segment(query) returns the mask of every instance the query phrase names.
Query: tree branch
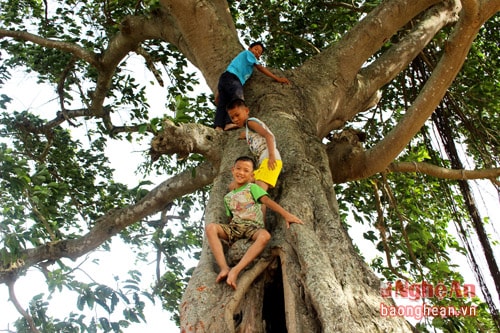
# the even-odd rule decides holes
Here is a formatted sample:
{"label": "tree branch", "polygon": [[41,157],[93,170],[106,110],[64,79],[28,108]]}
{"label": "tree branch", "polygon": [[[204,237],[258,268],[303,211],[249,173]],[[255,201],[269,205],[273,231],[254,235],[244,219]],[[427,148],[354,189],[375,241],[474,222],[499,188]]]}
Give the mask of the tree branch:
{"label": "tree branch", "polygon": [[226,305],[224,315],[224,319],[228,328],[234,331],[234,315],[242,299],[248,291],[255,279],[272,263],[274,258],[270,259],[261,259],[256,262],[250,269],[244,272],[238,281],[238,288],[234,292],[232,296]]}
{"label": "tree branch", "polygon": [[363,95],[369,96],[373,95],[376,91],[388,83],[406,68],[411,61],[417,56],[432,39],[441,28],[457,20],[457,9],[451,8],[447,5],[442,4],[434,7],[426,13],[418,22],[415,28],[407,34],[399,41],[393,44],[389,50],[388,50],[371,64],[359,72],[361,76],[366,90]]}
{"label": "tree branch", "polygon": [[[332,177],[335,183],[340,183],[352,180],[360,179],[353,170],[358,167],[362,167],[365,163],[369,163],[366,159],[366,153],[362,146],[363,138],[363,134],[353,129],[346,129],[332,137],[332,141],[327,146],[327,152],[331,170],[336,170],[332,173]],[[475,170],[466,170],[450,169],[423,162],[393,162],[388,165],[384,171],[389,172],[417,172],[438,178],[458,180],[477,179],[488,179],[495,183],[499,182],[495,179],[500,177],[500,168],[495,168]],[[340,168],[339,165],[348,166]]]}
{"label": "tree branch", "polygon": [[163,79],[161,75],[161,71],[156,68],[153,60],[150,54],[145,51],[142,47],[139,47],[136,51],[136,53],[144,58],[147,68],[151,71],[159,85],[164,88],[164,83]]}
{"label": "tree branch", "polygon": [[93,250],[128,226],[133,224],[150,215],[154,214],[162,209],[173,200],[203,187],[211,183],[217,174],[217,172],[210,163],[204,163],[194,169],[187,170],[165,181],[149,192],[145,197],[135,204],[127,207],[111,211],[95,221],[93,228],[85,235],[80,238],[48,243],[33,249],[28,249],[18,255],[24,260],[19,260],[6,266],[0,266],[0,283],[6,283],[30,267],[41,262],[60,259],[64,257],[74,260]]}
{"label": "tree branch", "polygon": [[386,171],[391,172],[416,172],[443,179],[461,180],[478,179],[494,179],[500,177],[500,168],[473,170],[466,170],[462,169],[460,170],[441,167],[424,162],[394,162],[387,167]]}
{"label": "tree branch", "polygon": [[[87,110],[82,115],[80,111],[77,115],[92,116],[104,118],[107,114],[107,109],[103,107],[105,99],[108,95],[112,79],[117,67],[127,54],[138,49],[141,42],[147,39],[161,38],[163,30],[162,16],[153,16],[148,18],[141,16],[129,16],[124,19],[120,27],[120,32],[115,35],[110,41],[106,50],[101,54],[97,54],[87,51],[83,48],[73,43],[50,40],[27,32],[0,29],[0,38],[7,37],[11,37],[19,40],[30,41],[43,47],[56,49],[73,54],[75,58],[82,60],[86,62],[97,69],[98,73],[95,87],[91,95],[92,100]],[[75,112],[66,111],[61,99],[61,112],[51,123],[46,125],[45,127],[55,126],[76,116]],[[69,64],[61,79],[68,75],[71,64]],[[62,89],[58,89],[59,95],[63,95]],[[115,127],[107,123],[112,130]],[[62,88],[62,82],[58,85]]]}
{"label": "tree branch", "polygon": [[[418,1],[407,0],[402,2],[396,1],[388,1],[384,2],[371,12],[358,24],[345,35],[340,41],[321,53],[313,57],[297,70],[304,81],[303,85],[314,85],[316,89],[308,94],[309,104],[315,107],[313,114],[317,118],[313,120],[317,125],[318,137],[325,137],[330,131],[341,127],[356,114],[376,105],[380,97],[377,91],[383,84],[378,82],[369,86],[366,80],[374,78],[363,79],[360,70],[383,46],[399,29],[438,1],[434,0]],[[415,49],[422,49],[430,36],[423,40],[413,40]],[[311,72],[315,73],[314,82],[306,82],[310,77]],[[409,36],[407,40],[412,40],[413,36]],[[384,77],[388,74],[378,73]],[[396,75],[392,71],[390,75]]]}
{"label": "tree branch", "polygon": [[359,70],[399,29],[415,17],[433,5],[439,2],[439,0],[431,0],[419,1],[408,0],[404,1],[387,1],[378,6],[364,18],[360,23],[356,25],[336,44],[317,57],[328,57],[330,60],[323,59],[322,62],[326,64],[342,64],[340,73],[346,82],[350,82],[354,80]]}
{"label": "tree branch", "polygon": [[181,159],[192,153],[200,153],[215,165],[218,165],[221,159],[219,147],[221,147],[221,133],[213,129],[200,124],[186,123],[176,125],[171,120],[166,120],[163,124],[163,130],[152,139],[150,153],[152,161],[156,161],[162,154],[172,154],[176,153]]}
{"label": "tree branch", "polygon": [[28,323],[30,330],[34,333],[38,333],[40,332],[37,328],[32,316],[26,311],[24,309],[19,302],[16,296],[14,288],[14,284],[15,284],[14,280],[8,282],[9,296],[10,300],[14,305],[17,310],[23,317]]}
{"label": "tree branch", "polygon": [[57,41],[49,39],[44,38],[27,32],[21,31],[14,31],[10,30],[0,29],[0,38],[6,37],[10,37],[19,40],[28,41],[46,48],[56,49],[73,54],[76,57],[98,68],[99,64],[98,55],[92,52],[89,52],[83,48],[75,44],[67,42]]}
{"label": "tree branch", "polygon": [[41,134],[50,135],[53,128],[61,124],[68,119],[74,119],[80,117],[86,117],[91,115],[88,109],[77,109],[73,110],[66,110],[64,116],[62,111],[57,111],[56,117],[41,126],[35,125],[28,119],[24,119],[16,125],[31,133],[36,134]]}
{"label": "tree branch", "polygon": [[362,178],[384,170],[390,162],[392,162],[419,130],[430,116],[440,102],[462,66],[472,43],[480,27],[488,18],[483,16],[479,22],[475,13],[465,13],[462,10],[460,18],[445,46],[443,55],[420,93],[400,122],[377,144],[365,154],[366,160],[362,167],[354,166],[358,171],[358,177]]}

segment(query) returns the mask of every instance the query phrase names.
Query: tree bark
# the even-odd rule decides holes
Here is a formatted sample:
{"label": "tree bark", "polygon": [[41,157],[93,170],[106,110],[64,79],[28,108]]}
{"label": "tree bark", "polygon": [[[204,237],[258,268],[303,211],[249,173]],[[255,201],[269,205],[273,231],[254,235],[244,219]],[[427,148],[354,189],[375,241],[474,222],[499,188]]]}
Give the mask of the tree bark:
{"label": "tree bark", "polygon": [[[181,332],[262,332],[263,318],[267,318],[265,282],[262,276],[280,277],[267,282],[280,286],[285,303],[279,308],[273,308],[273,312],[284,314],[284,324],[289,332],[353,332],[386,331],[404,332],[412,330],[403,318],[382,318],[379,313],[380,304],[386,301],[379,294],[379,281],[355,251],[340,219],[325,147],[317,137],[314,126],[306,117],[307,113],[294,112],[294,108],[289,106],[296,98],[291,90],[259,99],[259,107],[254,103],[250,103],[251,113],[265,122],[275,134],[283,159],[284,167],[276,188],[270,191],[271,196],[285,208],[305,221],[306,225],[291,225],[290,229],[286,229],[283,221],[270,214],[267,219],[273,239],[269,248],[273,254],[270,262],[279,257],[279,265],[257,262],[251,268],[240,275],[236,292],[224,283],[215,283],[218,270],[206,243],[203,247],[203,254],[184,295],[181,306]],[[223,148],[220,175],[215,179],[207,209],[206,222],[227,222],[223,214],[222,197],[227,191],[227,185],[230,180],[228,170],[237,156],[248,153],[246,142],[237,139],[239,132],[221,133],[229,139]],[[262,90],[268,88],[254,88],[253,94],[260,95]],[[255,275],[253,270],[261,271],[265,265],[265,274]],[[262,299],[259,304],[252,303],[252,298]]]}

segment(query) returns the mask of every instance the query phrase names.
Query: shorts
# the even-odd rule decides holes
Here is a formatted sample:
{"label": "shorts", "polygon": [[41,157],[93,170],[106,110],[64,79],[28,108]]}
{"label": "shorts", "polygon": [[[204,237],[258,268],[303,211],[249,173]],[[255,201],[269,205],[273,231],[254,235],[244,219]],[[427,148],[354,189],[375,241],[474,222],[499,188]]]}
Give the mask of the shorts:
{"label": "shorts", "polygon": [[258,180],[267,183],[271,187],[275,187],[279,175],[282,169],[282,160],[276,160],[276,166],[274,170],[270,170],[268,167],[268,158],[265,158],[261,164],[260,164],[258,169],[254,173],[254,178],[256,182]]}
{"label": "shorts", "polygon": [[240,239],[251,239],[258,230],[263,229],[263,227],[255,224],[237,223],[230,223],[228,224],[219,224],[227,235],[229,243],[231,244],[235,242]]}

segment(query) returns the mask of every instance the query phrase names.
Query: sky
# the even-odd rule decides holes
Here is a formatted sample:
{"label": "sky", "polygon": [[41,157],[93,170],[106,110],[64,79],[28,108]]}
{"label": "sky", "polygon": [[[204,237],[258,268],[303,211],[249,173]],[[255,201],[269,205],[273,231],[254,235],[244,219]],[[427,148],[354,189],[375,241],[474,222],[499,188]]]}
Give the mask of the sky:
{"label": "sky", "polygon": [[[155,265],[154,260],[149,264],[143,264],[138,267],[134,267],[134,263],[128,261],[135,256],[129,248],[118,240],[114,240],[111,252],[99,251],[93,252],[91,256],[100,260],[100,265],[94,265],[91,260],[87,260],[84,269],[92,275],[92,279],[111,286],[115,284],[115,276],[125,277],[128,270],[132,267],[143,271],[144,285],[149,285],[154,282]],[[108,148],[111,163],[115,170],[115,181],[134,186],[138,183],[138,178],[135,174],[136,168],[142,158],[142,151],[149,148],[137,143],[123,142]],[[27,86],[27,82],[33,82],[33,78],[25,75],[20,75],[15,82],[9,84],[1,89],[0,93],[4,93],[14,98],[14,108],[38,110],[48,109],[53,112],[47,103],[51,96],[56,96],[52,90],[35,85],[31,88]],[[124,332],[131,333],[148,331],[152,333],[159,332],[174,332],[179,330],[170,319],[170,314],[163,310],[158,302],[155,306],[150,303],[146,305],[147,324],[134,324]],[[27,276],[20,278],[15,287],[17,296],[21,304],[26,308],[34,293],[44,292],[48,294],[42,274],[32,268]],[[485,182],[480,182],[482,187],[481,196],[483,200],[483,206],[482,210],[492,218],[492,222],[490,231],[496,234],[496,239],[499,239],[498,227],[500,220],[500,209],[494,189]],[[13,327],[12,322],[20,316],[9,301],[7,289],[4,285],[0,285],[0,332]],[[163,113],[167,90],[156,85],[150,85],[147,90],[152,115]],[[63,293],[52,297],[50,309],[55,312],[60,311],[65,314],[68,305],[76,310],[76,299],[74,294]],[[349,234],[366,255],[366,259],[370,260],[369,254],[374,253],[373,244],[362,237],[365,226],[356,225],[356,228],[351,228]],[[466,283],[475,283],[471,271],[465,262],[458,263],[466,269],[461,269],[465,277]],[[145,70],[141,73],[137,73],[146,82],[155,80],[151,74]],[[160,177],[151,179],[155,184],[165,180]],[[99,316],[104,315],[104,312],[88,314]],[[143,68],[142,64],[138,64],[135,68]],[[497,258],[500,258],[496,245]],[[33,92],[26,95],[26,91]],[[61,315],[55,314],[60,319]]]}

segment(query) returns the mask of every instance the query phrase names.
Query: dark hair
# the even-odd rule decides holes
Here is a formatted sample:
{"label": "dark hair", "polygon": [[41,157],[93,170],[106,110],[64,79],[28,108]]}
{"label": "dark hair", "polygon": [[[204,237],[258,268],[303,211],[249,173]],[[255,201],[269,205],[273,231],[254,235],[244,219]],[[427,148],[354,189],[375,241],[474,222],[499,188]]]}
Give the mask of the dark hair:
{"label": "dark hair", "polygon": [[263,53],[265,50],[265,48],[262,42],[261,41],[257,41],[252,43],[249,45],[249,48],[251,48],[255,46],[260,45],[262,47]]}
{"label": "dark hair", "polygon": [[252,157],[243,155],[237,158],[234,163],[235,164],[239,161],[247,161],[252,163],[253,170],[257,169],[257,166],[255,161]]}
{"label": "dark hair", "polygon": [[235,99],[234,99],[227,105],[226,110],[227,111],[240,107],[245,107],[247,106],[244,100],[239,98]]}

